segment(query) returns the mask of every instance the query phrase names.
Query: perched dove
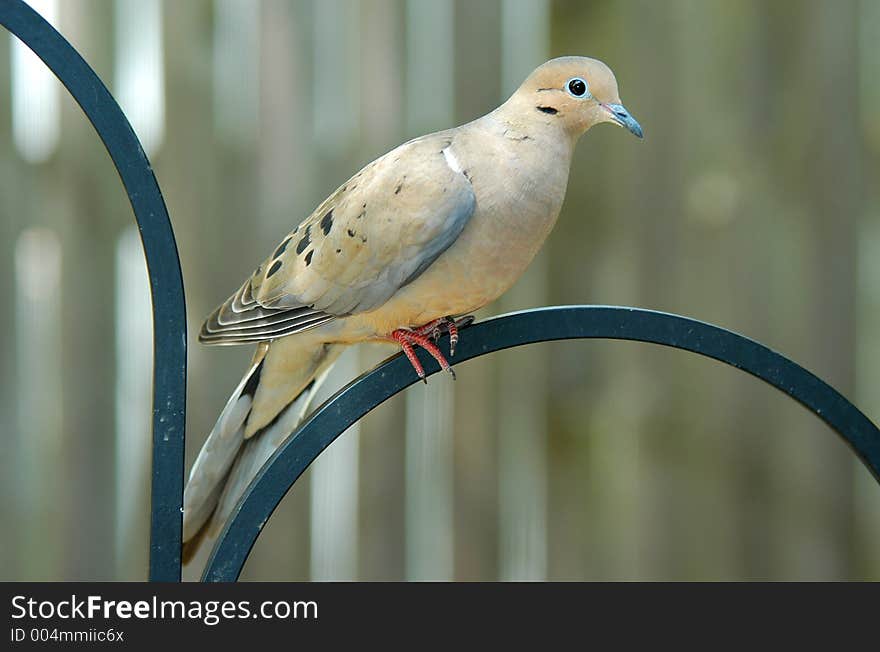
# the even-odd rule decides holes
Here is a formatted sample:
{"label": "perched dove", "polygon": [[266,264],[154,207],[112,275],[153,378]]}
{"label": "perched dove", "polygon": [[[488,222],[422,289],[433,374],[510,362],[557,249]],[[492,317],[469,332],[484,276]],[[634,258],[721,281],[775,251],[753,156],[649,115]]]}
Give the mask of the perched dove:
{"label": "perched dove", "polygon": [[191,469],[184,500],[185,558],[190,558],[204,535],[216,537],[244,489],[270,455],[303,418],[312,395],[343,346],[361,341],[390,340],[400,344],[420,377],[425,376],[412,347],[423,346],[445,370],[452,370],[432,338],[442,329],[457,339],[456,316],[467,315],[497,298],[515,282],[536,254],[556,221],[564,198],[573,151],[578,138],[592,126],[604,122],[616,123],[641,138],[643,130],[620,102],[615,76],[603,62],[583,57],[562,57],[538,67],[503,105],[469,124],[410,140],[369,164],[343,184],[286,237],[245,283],[204,322],[199,339],[206,344],[257,344],[252,363],[226,405]]}

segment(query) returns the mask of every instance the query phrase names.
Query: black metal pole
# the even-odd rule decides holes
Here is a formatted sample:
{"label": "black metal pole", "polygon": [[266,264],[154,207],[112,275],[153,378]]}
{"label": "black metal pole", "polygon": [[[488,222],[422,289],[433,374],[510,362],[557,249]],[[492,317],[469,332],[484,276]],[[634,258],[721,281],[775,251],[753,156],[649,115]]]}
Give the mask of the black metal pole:
{"label": "black metal pole", "polygon": [[48,23],[22,0],[0,0],[0,23],[32,50],[60,80],[81,107],[105,145],[125,187],[138,224],[148,268],[151,287],[154,335],[153,456],[152,464],[150,568],[149,576],[152,581],[179,581],[182,526],[186,361],[186,329],[184,290],[176,244],[166,207],[150,164],[131,126],[115,100],[94,72],[70,44]]}
{"label": "black metal pole", "polygon": [[[514,313],[475,324],[463,330],[456,352],[456,363],[507,348],[545,341],[584,338],[600,338],[649,342],[697,353],[746,371],[783,392],[814,413],[842,437],[880,482],[880,431],[870,420],[833,388],[789,359],[750,339],[716,326],[677,315],[633,308],[598,306],[562,306]],[[353,423],[383,402],[418,380],[407,360],[399,354],[352,382],[319,407],[294,435],[286,440],[260,471],[239,502],[213,550],[202,579],[206,581],[234,581],[238,576],[261,529],[285,494],[316,457]],[[428,374],[439,372],[439,366],[421,350],[420,359]]]}

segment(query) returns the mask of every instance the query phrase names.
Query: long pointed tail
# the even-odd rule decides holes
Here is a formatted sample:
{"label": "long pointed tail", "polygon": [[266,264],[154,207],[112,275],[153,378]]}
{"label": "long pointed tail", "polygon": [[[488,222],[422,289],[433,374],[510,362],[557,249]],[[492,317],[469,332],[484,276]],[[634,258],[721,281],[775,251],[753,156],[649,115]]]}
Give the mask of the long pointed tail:
{"label": "long pointed tail", "polygon": [[216,539],[242,493],[265,462],[307,414],[312,398],[341,351],[342,345],[331,345],[304,334],[259,345],[251,365],[227,403],[193,465],[184,494],[183,553],[184,564],[190,563],[200,548],[211,549],[211,545],[202,545]]}

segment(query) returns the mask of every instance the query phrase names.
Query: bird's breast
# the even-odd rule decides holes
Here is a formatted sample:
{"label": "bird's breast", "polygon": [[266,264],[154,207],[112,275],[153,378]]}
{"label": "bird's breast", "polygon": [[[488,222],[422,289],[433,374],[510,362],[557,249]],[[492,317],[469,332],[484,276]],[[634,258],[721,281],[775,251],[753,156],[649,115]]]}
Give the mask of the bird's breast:
{"label": "bird's breast", "polygon": [[564,199],[571,155],[532,143],[501,143],[489,148],[483,141],[479,150],[470,147],[469,143],[453,141],[452,150],[456,162],[473,186],[476,200],[474,213],[455,242],[417,278],[401,289],[383,307],[354,319],[359,326],[384,335],[401,326],[417,326],[443,316],[468,314],[495,300],[517,280],[537,253],[554,225]]}

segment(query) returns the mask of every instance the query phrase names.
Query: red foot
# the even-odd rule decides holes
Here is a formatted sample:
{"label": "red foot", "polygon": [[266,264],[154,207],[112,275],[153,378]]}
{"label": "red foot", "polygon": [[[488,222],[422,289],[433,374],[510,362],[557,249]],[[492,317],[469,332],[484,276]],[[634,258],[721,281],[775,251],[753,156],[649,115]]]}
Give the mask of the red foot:
{"label": "red foot", "polygon": [[443,328],[446,324],[447,318],[442,318],[436,319],[422,326],[412,329],[416,333],[420,335],[426,335],[436,342],[443,333]]}
{"label": "red foot", "polygon": [[473,320],[473,316],[466,316],[456,321],[450,317],[446,317],[434,320],[422,326],[412,329],[398,329],[394,331],[389,339],[399,344],[418,375],[423,381],[427,382],[424,370],[415,353],[414,345],[418,345],[427,351],[439,364],[443,370],[449,372],[456,379],[454,371],[435,343],[446,331],[450,336],[450,357],[454,356],[455,347],[459,340],[459,328],[470,324]]}
{"label": "red foot", "polygon": [[426,375],[423,368],[416,355],[413,346],[418,345],[427,351],[439,364],[443,370],[449,372],[455,379],[455,373],[452,368],[439,349],[434,343],[430,337],[414,330],[406,329],[396,329],[391,335],[391,339],[399,343],[403,351],[412,365],[419,377],[426,383]]}
{"label": "red foot", "polygon": [[449,333],[450,339],[450,357],[454,357],[455,349],[459,339],[459,328],[466,326],[472,323],[474,319],[470,314],[457,320],[447,316],[433,321],[420,327],[413,329],[416,333],[423,335],[428,335],[436,342],[445,333]]}

